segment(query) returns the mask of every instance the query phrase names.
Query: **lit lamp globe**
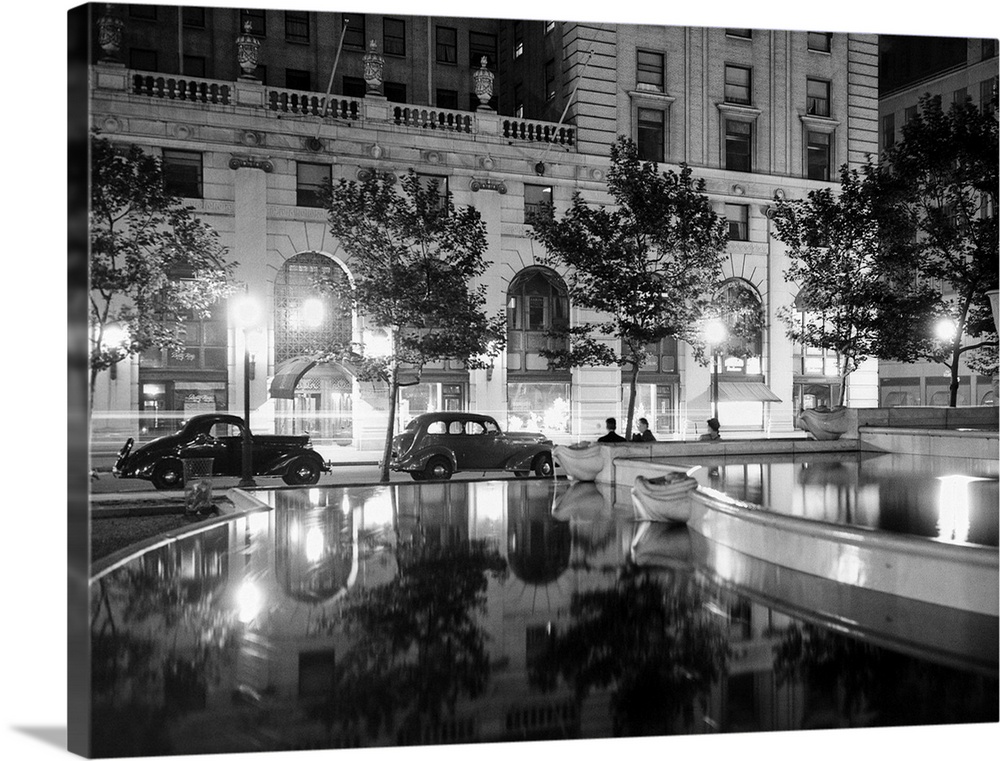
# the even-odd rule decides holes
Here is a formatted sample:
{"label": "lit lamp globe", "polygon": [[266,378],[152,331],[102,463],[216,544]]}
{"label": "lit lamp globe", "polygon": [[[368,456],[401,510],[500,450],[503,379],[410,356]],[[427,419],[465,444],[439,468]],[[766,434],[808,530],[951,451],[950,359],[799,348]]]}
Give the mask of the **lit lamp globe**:
{"label": "lit lamp globe", "polygon": [[303,302],[301,309],[301,317],[304,325],[309,328],[316,328],[322,325],[325,315],[325,308],[322,300],[315,297],[311,297]]}
{"label": "lit lamp globe", "polygon": [[726,338],[727,332],[725,325],[721,320],[714,319],[705,324],[705,338],[708,343],[713,346],[717,346],[723,342]]}
{"label": "lit lamp globe", "polygon": [[936,338],[944,342],[950,342],[955,338],[956,330],[956,323],[950,318],[941,318],[936,322],[934,330]]}

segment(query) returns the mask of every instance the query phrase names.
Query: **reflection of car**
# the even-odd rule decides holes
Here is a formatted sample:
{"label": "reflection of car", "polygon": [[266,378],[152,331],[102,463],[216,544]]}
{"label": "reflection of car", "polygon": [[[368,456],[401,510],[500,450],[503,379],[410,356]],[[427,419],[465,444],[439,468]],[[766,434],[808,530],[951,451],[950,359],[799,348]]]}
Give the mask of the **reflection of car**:
{"label": "reflection of car", "polygon": [[438,412],[422,414],[414,418],[392,442],[391,469],[410,473],[414,480],[447,479],[455,472],[466,470],[508,470],[523,478],[532,472],[540,476],[551,476],[553,471],[552,442],[541,433],[522,433],[502,432],[495,419],[486,415],[464,412]]}
{"label": "reflection of car", "polygon": [[[243,418],[221,413],[212,413],[193,416],[175,433],[152,440],[132,452],[134,440],[130,437],[120,451],[112,472],[116,477],[148,479],[158,489],[178,488],[183,485],[183,460],[187,458],[213,458],[212,474],[216,476],[240,476],[242,472],[242,446],[244,427]],[[251,434],[253,476],[281,476],[286,484],[297,485],[316,484],[322,471],[329,471],[329,467],[318,453],[312,449],[307,435],[293,436]]]}

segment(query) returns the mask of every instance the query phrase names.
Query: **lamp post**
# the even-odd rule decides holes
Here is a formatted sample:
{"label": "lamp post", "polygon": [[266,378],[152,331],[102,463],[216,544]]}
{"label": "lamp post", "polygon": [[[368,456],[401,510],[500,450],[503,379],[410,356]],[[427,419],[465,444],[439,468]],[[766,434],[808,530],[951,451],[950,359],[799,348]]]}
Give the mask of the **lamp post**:
{"label": "lamp post", "polygon": [[711,414],[713,418],[718,419],[719,388],[718,381],[719,373],[720,349],[727,336],[726,326],[720,319],[712,319],[705,326],[705,340],[711,346],[712,364],[711,400]]}
{"label": "lamp post", "polygon": [[244,352],[243,386],[244,408],[244,425],[242,435],[241,479],[238,487],[255,487],[256,483],[253,478],[252,455],[252,436],[250,430],[250,391],[251,357],[249,349],[248,334],[258,324],[260,309],[258,302],[248,293],[234,299],[231,306],[231,316],[236,326],[242,328]]}

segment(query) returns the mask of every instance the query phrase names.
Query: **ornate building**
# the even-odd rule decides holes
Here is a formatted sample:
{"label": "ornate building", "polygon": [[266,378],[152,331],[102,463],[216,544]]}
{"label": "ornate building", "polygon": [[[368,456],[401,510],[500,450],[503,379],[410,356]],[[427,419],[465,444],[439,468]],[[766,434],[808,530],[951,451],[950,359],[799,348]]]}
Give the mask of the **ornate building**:
{"label": "ornate building", "polygon": [[[113,142],[133,143],[162,158],[168,185],[219,233],[239,266],[237,276],[264,306],[265,322],[246,332],[229,325],[224,307],[188,331],[188,360],[150,352],[101,377],[94,404],[94,435],[129,432],[148,437],[198,409],[243,409],[244,348],[251,354],[249,386],[254,430],[310,431],[319,444],[344,453],[379,448],[386,414],[382,397],[339,365],[316,366],[303,376],[288,399],[270,397],[272,379],[331,332],[373,345],[379,332],[315,299],[308,286],[315,273],[351,273],[351,265],[332,236],[314,190],[331,179],[415,170],[480,212],[488,230],[487,310],[508,310],[507,352],[489,369],[470,371],[450,362],[426,369],[419,385],[403,390],[400,422],[428,409],[467,408],[491,414],[509,428],[540,428],[562,442],[599,436],[605,416],[625,414],[621,372],[614,366],[552,371],[539,353],[550,327],[589,319],[568,297],[565,274],[545,267],[526,221],[537,204],[551,200],[559,214],[577,191],[594,203],[609,202],[604,181],[611,142],[621,133],[635,139],[644,158],[672,167],[686,161],[705,182],[715,210],[729,220],[730,240],[722,274],[727,294],[762,310],[763,326],[744,357],[722,357],[719,386],[723,424],[746,435],[791,432],[794,411],[836,398],[836,360],[792,344],[775,314],[796,295],[784,278],[786,252],[770,235],[769,210],[777,197],[798,198],[830,183],[841,163],[859,164],[878,147],[877,38],[867,34],[514,20],[364,15],[329,12],[120,5],[91,5],[92,50],[89,83],[91,125]],[[709,416],[710,373],[684,344],[664,340],[641,373],[637,413],[648,418],[658,439],[692,436]],[[851,376],[849,399],[853,407],[877,404],[877,372],[873,362]]]}

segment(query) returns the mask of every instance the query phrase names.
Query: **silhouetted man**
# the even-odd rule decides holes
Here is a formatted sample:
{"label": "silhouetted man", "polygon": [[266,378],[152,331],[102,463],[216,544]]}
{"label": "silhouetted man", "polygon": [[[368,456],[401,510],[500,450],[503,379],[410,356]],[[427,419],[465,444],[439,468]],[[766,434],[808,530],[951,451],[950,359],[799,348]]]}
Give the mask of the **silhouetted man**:
{"label": "silhouetted man", "polygon": [[617,422],[613,416],[606,419],[606,426],[608,433],[607,433],[596,441],[606,443],[623,442],[627,440],[616,432]]}

